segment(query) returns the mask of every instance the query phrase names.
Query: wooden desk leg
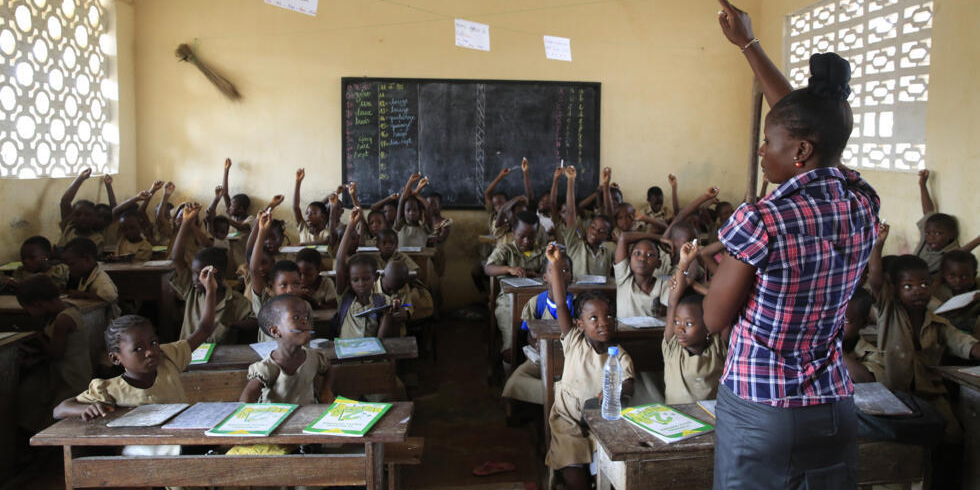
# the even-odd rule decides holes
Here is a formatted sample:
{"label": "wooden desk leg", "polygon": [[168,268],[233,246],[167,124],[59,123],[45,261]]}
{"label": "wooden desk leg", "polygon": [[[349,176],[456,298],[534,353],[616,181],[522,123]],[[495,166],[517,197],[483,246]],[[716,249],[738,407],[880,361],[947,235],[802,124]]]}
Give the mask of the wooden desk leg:
{"label": "wooden desk leg", "polygon": [[384,490],[384,485],[383,481],[384,473],[384,443],[365,443],[365,458],[366,472],[365,481],[367,490]]}
{"label": "wooden desk leg", "polygon": [[64,459],[64,466],[65,488],[68,490],[74,489],[72,482],[72,447],[67,445],[63,447]]}
{"label": "wooden desk leg", "polygon": [[157,307],[158,315],[158,329],[165,342],[170,342],[178,340],[179,332],[174,324],[176,299],[172,288],[169,283],[170,274],[162,274],[160,277],[160,293]]}
{"label": "wooden desk leg", "polygon": [[539,339],[540,370],[543,387],[543,432],[546,452],[550,442],[550,428],[549,419],[550,413],[554,400],[554,354],[551,350],[551,340],[547,339]]}

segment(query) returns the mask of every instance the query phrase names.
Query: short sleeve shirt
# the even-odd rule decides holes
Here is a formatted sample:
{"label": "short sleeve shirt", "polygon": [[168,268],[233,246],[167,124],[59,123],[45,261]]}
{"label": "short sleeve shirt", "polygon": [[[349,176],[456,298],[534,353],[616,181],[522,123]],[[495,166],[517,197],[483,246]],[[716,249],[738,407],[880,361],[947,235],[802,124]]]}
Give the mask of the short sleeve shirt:
{"label": "short sleeve shirt", "polygon": [[262,386],[259,403],[287,403],[305,405],[317,403],[314,385],[315,376],[324,374],[329,370],[330,364],[326,351],[302,347],[306,354],[306,358],[302,365],[291,375],[285,372],[273,359],[271,354],[259,361],[250,365],[248,369],[247,380],[258,379]]}
{"label": "short sleeve shirt", "polygon": [[[636,283],[635,278],[630,268],[630,260],[627,258],[614,265],[614,270],[616,285],[616,314],[619,318],[641,316],[654,316],[661,296],[665,291],[669,291],[669,282],[658,277],[654,278],[654,285],[649,293],[643,291]],[[666,263],[667,268],[670,263],[668,256],[664,262],[664,253],[661,253],[662,263]],[[666,270],[663,266],[654,273],[658,275]]]}
{"label": "short sleeve shirt", "polygon": [[185,340],[161,345],[161,356],[157,370],[157,376],[152,387],[145,389],[137,388],[126,382],[122,375],[109,379],[95,379],[90,382],[88,390],[77,396],[76,401],[80,403],[89,404],[100,402],[121,407],[134,407],[147,404],[170,403],[178,403],[186,401],[186,396],[180,380],[180,374],[189,365],[191,358],[191,348]]}
{"label": "short sleeve shirt", "polygon": [[[205,304],[205,292],[197,290],[193,285],[190,269],[185,268],[179,268],[171,274],[170,283],[174,290],[185,302],[185,309],[179,338],[186,340],[197,328],[201,320]],[[214,331],[207,341],[222,344],[230,343],[235,340],[234,332],[228,327],[232,324],[252,316],[252,304],[236,291],[226,287],[224,297],[216,304],[215,317],[216,326]]]}

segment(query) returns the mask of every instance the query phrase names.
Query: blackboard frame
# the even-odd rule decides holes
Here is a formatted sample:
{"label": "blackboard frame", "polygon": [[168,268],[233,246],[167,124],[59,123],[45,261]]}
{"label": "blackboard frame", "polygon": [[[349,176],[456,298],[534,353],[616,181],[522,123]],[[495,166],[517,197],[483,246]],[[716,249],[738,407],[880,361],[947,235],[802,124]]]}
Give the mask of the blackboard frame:
{"label": "blackboard frame", "polygon": [[[593,135],[595,158],[594,169],[587,173],[580,170],[578,182],[585,183],[594,190],[598,185],[601,166],[601,82],[539,80],[477,79],[406,78],[379,77],[341,77],[341,109],[340,114],[341,122],[341,165],[343,182],[349,182],[347,159],[349,141],[344,136],[347,120],[345,109],[346,97],[348,86],[352,84],[375,83],[406,83],[423,84],[427,83],[450,84],[475,84],[498,85],[529,85],[567,87],[587,87],[594,91]],[[443,208],[465,210],[484,209],[483,205],[447,205]],[[559,192],[563,197],[565,188],[563,182],[559,187]],[[584,174],[589,176],[583,180]],[[392,192],[400,191],[400,184],[398,189]],[[581,194],[580,199],[586,196]]]}

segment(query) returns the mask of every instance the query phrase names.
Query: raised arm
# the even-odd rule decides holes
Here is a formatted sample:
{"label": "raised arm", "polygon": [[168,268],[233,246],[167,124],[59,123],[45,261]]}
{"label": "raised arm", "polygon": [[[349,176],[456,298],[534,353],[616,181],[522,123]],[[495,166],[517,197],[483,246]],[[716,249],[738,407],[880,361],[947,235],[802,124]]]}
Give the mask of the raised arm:
{"label": "raised arm", "polygon": [[206,266],[201,270],[199,278],[205,289],[205,305],[202,311],[201,317],[196,329],[187,339],[189,346],[192,351],[198,347],[208,339],[214,331],[216,326],[215,320],[217,299],[218,283],[217,270],[212,266]]}
{"label": "raised arm", "polygon": [[373,204],[370,208],[371,211],[379,211],[388,203],[393,201],[397,202],[400,198],[400,193],[394,193]]}
{"label": "raised arm", "polygon": [[498,175],[490,184],[485,191],[485,202],[488,206],[492,199],[493,191],[503,178],[511,172],[511,168],[505,168],[500,171]]}
{"label": "raised arm", "polygon": [[549,195],[549,203],[551,211],[551,217],[554,222],[557,223],[559,216],[559,212],[557,192],[560,178],[564,172],[564,167],[556,167],[554,173]]}
{"label": "raised arm", "polygon": [[170,198],[175,191],[175,185],[171,182],[167,182],[164,187],[164,194],[157,206],[156,211],[156,226],[159,227],[164,223],[168,222],[170,217],[167,213],[166,206]]}
{"label": "raised arm", "polygon": [[598,199],[599,189],[588,196],[578,203],[575,209],[576,213],[583,212]]}
{"label": "raised arm", "polygon": [[519,202],[528,203],[527,197],[523,195],[519,195],[506,202],[497,214],[494,225],[498,227],[504,226],[509,218],[511,209]]}
{"label": "raised arm", "polygon": [[613,219],[615,215],[615,210],[612,203],[610,188],[611,172],[611,168],[605,167],[602,171],[600,181],[600,187],[602,191],[603,205],[603,211],[605,215]]}
{"label": "raised arm", "polygon": [[336,287],[337,291],[342,292],[347,288],[348,276],[347,263],[350,246],[357,234],[357,227],[362,218],[362,212],[360,208],[355,207],[350,214],[350,219],[340,243],[337,253],[336,282]]}
{"label": "raised arm", "polygon": [[730,42],[742,50],[762,88],[764,95],[770,107],[792,91],[790,83],[769,58],[754,35],[749,15],[731,4],[728,0],[718,0],[722,10],[719,15],[719,23],[723,33]]}
{"label": "raised arm", "polygon": [[980,235],[979,235],[966,244],[960,247],[959,250],[970,252],[978,246],[980,246]]}
{"label": "raised arm", "polygon": [[259,213],[257,221],[257,229],[256,238],[253,245],[249,266],[252,292],[255,294],[260,295],[264,292],[267,286],[267,278],[262,276],[259,272],[264,254],[263,245],[270,231],[272,218],[269,211],[265,210]]}
{"label": "raised arm", "polygon": [[681,248],[679,260],[676,271],[671,279],[670,287],[670,291],[664,336],[664,341],[669,342],[672,338],[674,334],[674,324],[676,308],[681,298],[687,289],[691,284],[688,274],[690,268],[696,260],[698,253],[698,247],[695,240],[684,244]]}
{"label": "raised arm", "polygon": [[402,299],[396,296],[391,301],[390,307],[383,314],[379,322],[379,327],[377,337],[381,339],[398,336],[402,326],[406,317],[406,313],[402,308]]}
{"label": "raised arm", "polygon": [[215,187],[215,194],[213,199],[205,211],[205,216],[204,220],[207,231],[213,234],[213,221],[216,216],[216,210],[219,202],[224,194],[224,187],[220,185]]}
{"label": "raised arm", "polygon": [[148,199],[141,201],[138,210],[139,217],[144,236],[148,237],[152,236],[152,224],[146,212],[149,204],[153,197],[159,190],[163,188],[163,181],[159,181],[159,180],[154,182],[148,191],[150,195]]}
{"label": "raised arm", "polygon": [[328,198],[328,213],[329,241],[328,246],[332,254],[336,256],[337,252],[336,248],[340,240],[338,233],[340,219],[343,212],[343,206],[338,193],[345,187],[341,185],[336,192]]}
{"label": "raised arm", "polygon": [[885,282],[885,275],[882,262],[882,257],[884,245],[890,230],[890,225],[882,223],[879,227],[879,232],[878,237],[868,262],[868,283],[875,298],[879,297]]}
{"label": "raised arm", "polygon": [[352,181],[347,184],[347,190],[352,202],[353,207],[361,207],[359,200],[357,196],[357,181]]}
{"label": "raised arm", "polygon": [[103,177],[103,182],[104,182],[107,194],[108,205],[112,208],[116,208],[118,206],[115,194],[112,185],[113,181],[113,177],[106,173]]}
{"label": "raised arm", "polygon": [[551,274],[548,281],[550,289],[551,295],[555,299],[557,320],[563,336],[573,329],[572,317],[565,300],[566,296],[565,284],[561,276],[561,267],[557,265],[558,261],[562,260],[561,251],[558,245],[554,242],[547,245],[546,256],[551,265],[548,269],[548,273]]}
{"label": "raised arm", "polygon": [[616,250],[615,259],[615,263],[619,263],[628,258],[630,245],[635,242],[643,239],[647,239],[651,240],[655,243],[663,244],[672,250],[672,243],[662,235],[651,233],[636,231],[627,231],[620,234]]}
{"label": "raised arm", "polygon": [[412,173],[402,190],[398,202],[396,218],[394,226],[394,230],[399,230],[405,225],[404,216],[404,208],[406,200],[412,197],[412,188],[421,178],[421,174],[417,173]]}
{"label": "raised arm", "polygon": [[680,210],[679,201],[677,190],[677,177],[673,174],[669,174],[668,179],[671,189],[671,201],[675,215]]}
{"label": "raised arm", "polygon": [[724,243],[717,241],[707,246],[702,248],[701,247],[699,254],[703,263],[709,274],[713,275],[718,271],[719,263],[715,260],[714,256],[724,251]]}
{"label": "raised arm", "polygon": [[918,172],[919,180],[919,184],[920,198],[923,215],[935,212],[936,210],[934,202],[931,197],[928,189],[927,182],[930,175],[930,170],[922,170]]}
{"label": "raised arm", "polygon": [[86,168],[77,176],[66,190],[61,199],[60,204],[61,217],[62,221],[66,223],[70,218],[72,213],[72,203],[74,200],[80,187],[85,180],[90,177],[92,170],[91,168]]}
{"label": "raised arm", "polygon": [[230,196],[229,177],[229,172],[232,166],[232,162],[229,157],[225,159],[224,166],[223,175],[222,186],[225,191],[223,195],[223,198],[226,209],[230,208],[231,204]]}
{"label": "raised arm", "polygon": [[301,200],[301,186],[305,176],[305,168],[299,168],[296,172],[293,200],[293,212],[295,221],[298,227],[304,223],[303,213],[300,204]]}
{"label": "raised arm", "polygon": [[[719,191],[718,187],[709,187],[702,196],[700,196],[688,204],[685,208],[678,210],[671,223],[672,226],[683,221],[705,203],[717,197]],[[665,235],[669,233],[670,227],[668,227],[668,231],[665,231]]]}
{"label": "raised arm", "polygon": [[201,209],[201,205],[197,203],[188,203],[183,207],[182,222],[180,228],[175,238],[171,253],[171,259],[178,268],[184,269],[188,269],[189,267],[184,258],[186,245],[189,236],[193,233],[192,229],[198,226],[197,221],[197,217]]}
{"label": "raised arm", "polygon": [[[577,176],[577,171],[573,166],[569,166],[564,169],[564,171],[566,178],[566,207],[568,211],[565,217],[565,223],[569,230],[574,229],[577,225],[576,218],[577,218],[575,198],[575,180]],[[553,208],[555,211],[557,208]]]}
{"label": "raised arm", "polygon": [[523,174],[523,182],[525,191],[525,195],[528,197],[529,201],[534,202],[534,196],[533,189],[531,183],[531,177],[530,172],[529,163],[526,157],[522,159],[521,167]]}

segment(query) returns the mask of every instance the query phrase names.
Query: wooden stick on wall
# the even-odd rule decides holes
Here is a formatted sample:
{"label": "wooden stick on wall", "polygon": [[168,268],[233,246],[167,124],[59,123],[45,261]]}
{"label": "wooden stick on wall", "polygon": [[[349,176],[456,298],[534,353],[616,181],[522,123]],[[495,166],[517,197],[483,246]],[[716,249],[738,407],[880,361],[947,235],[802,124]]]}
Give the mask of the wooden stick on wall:
{"label": "wooden stick on wall", "polygon": [[750,136],[749,141],[748,178],[745,198],[745,202],[754,203],[757,201],[758,192],[757,188],[759,167],[758,162],[759,137],[761,126],[761,121],[763,94],[758,79],[754,79],[752,90]]}

